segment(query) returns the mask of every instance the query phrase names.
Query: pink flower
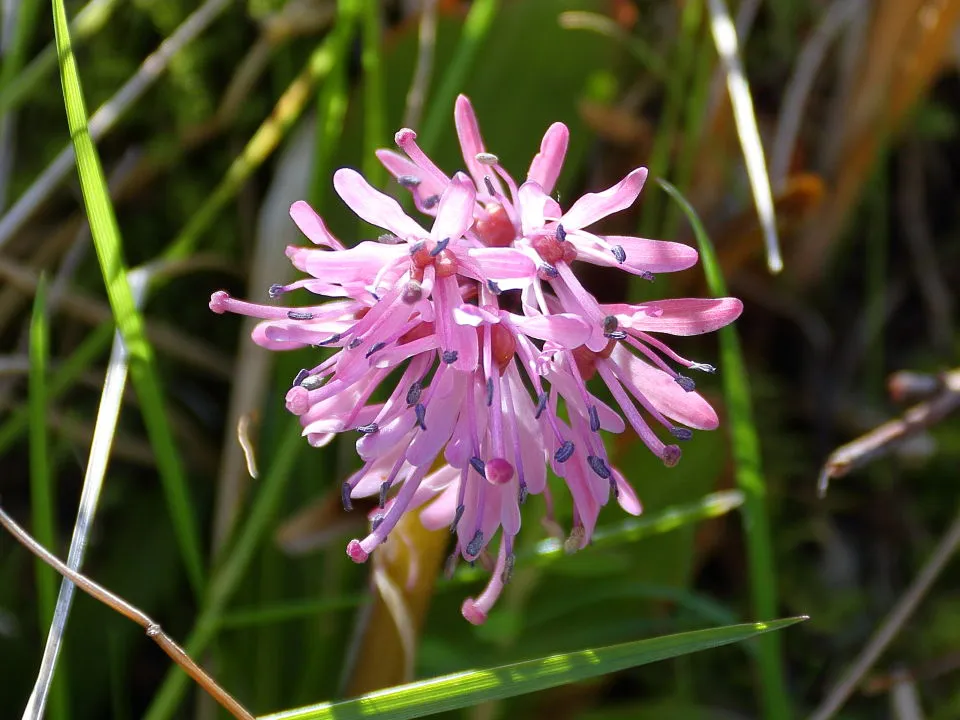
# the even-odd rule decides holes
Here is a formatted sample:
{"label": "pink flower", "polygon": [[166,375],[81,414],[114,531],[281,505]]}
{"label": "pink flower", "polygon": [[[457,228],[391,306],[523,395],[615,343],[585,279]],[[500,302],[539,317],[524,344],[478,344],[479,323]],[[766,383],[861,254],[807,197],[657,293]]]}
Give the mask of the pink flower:
{"label": "pink flower", "polygon": [[[273,350],[314,347],[327,355],[315,367],[301,371],[285,397],[288,410],[300,417],[304,435],[313,446],[325,445],[339,433],[357,432],[356,451],[363,465],[342,484],[343,503],[349,510],[353,497],[378,497],[369,533],[348,543],[347,555],[361,563],[387,538],[405,512],[417,511],[427,528],[449,526],[457,541],[450,567],[459,556],[471,562],[483,555],[498,532],[495,570],[485,590],[462,605],[466,619],[482,623],[511,575],[523,501],[530,495],[543,495],[551,508],[547,467],[565,482],[573,498],[574,519],[567,547],[575,550],[589,543],[601,508],[613,496],[626,511],[638,515],[641,506],[631,486],[607,455],[601,431],[623,433],[628,425],[667,466],[677,464],[681,449],[672,440],[689,440],[693,429],[713,429],[717,414],[695,390],[694,381],[673,368],[713,372],[713,367],[677,356],[656,334],[689,335],[712,331],[734,320],[743,309],[739,300],[666,300],[654,303],[600,305],[576,278],[574,263],[586,262],[620,268],[645,277],[684,269],[696,263],[696,252],[683,244],[591,232],[591,225],[635,202],[647,173],[636,169],[609,190],[585,195],[564,211],[550,196],[561,170],[570,134],[557,122],[547,130],[522,186],[517,184],[486,149],[470,101],[459,97],[454,116],[467,173],[445,174],[423,153],[412,130],[399,130],[395,140],[404,154],[383,150],[377,156],[411,194],[419,211],[433,218],[428,230],[350,168],[336,171],[333,180],[337,193],[358,217],[386,231],[375,240],[345,247],[305,202],[294,203],[290,216],[317,248],[290,247],[287,256],[308,277],[288,285],[270,287],[271,299],[302,289],[328,300],[304,307],[262,305],[236,300],[221,290],[211,296],[210,309],[261,318],[252,339]],[[596,375],[608,388],[616,406],[605,405],[589,388]],[[672,441],[663,442],[658,426]]]}

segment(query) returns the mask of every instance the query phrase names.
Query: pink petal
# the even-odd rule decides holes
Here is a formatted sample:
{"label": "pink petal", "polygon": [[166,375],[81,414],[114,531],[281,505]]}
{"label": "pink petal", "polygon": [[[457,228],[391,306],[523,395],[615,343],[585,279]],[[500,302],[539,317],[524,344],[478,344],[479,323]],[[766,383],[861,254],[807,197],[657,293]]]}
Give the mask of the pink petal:
{"label": "pink petal", "polygon": [[716,428],[719,423],[716,413],[707,401],[696,392],[687,392],[666,372],[649,364],[627,350],[621,344],[614,349],[611,357],[625,371],[635,387],[645,396],[654,407],[667,417],[695,429],[711,430]]}
{"label": "pink petal", "polygon": [[714,331],[729,324],[739,317],[744,306],[738,298],[729,298],[708,299],[671,299],[625,307],[633,310],[627,323],[631,328],[642,331],[660,332],[680,336],[690,336]]}
{"label": "pink petal", "polygon": [[527,286],[536,275],[537,269],[533,260],[523,251],[513,248],[483,248],[467,249],[467,259],[461,253],[458,257],[462,268],[468,275],[471,269],[475,270],[475,279],[484,281],[490,279],[496,281],[502,290],[520,289]]}
{"label": "pink petal", "polygon": [[618,492],[617,500],[622,509],[631,515],[638,516],[642,513],[642,506],[632,486],[624,477],[620,471],[612,468],[613,477],[615,481]]}
{"label": "pink petal", "polygon": [[458,325],[467,325],[473,327],[478,327],[484,323],[494,324],[499,322],[499,316],[492,313],[478,306],[464,304],[453,309],[453,318]]}
{"label": "pink petal", "polygon": [[543,340],[553,341],[569,349],[577,348],[587,342],[591,335],[592,327],[584,320],[575,314],[565,313],[549,315],[522,316],[510,313],[506,313],[511,323],[526,335]]}
{"label": "pink petal", "polygon": [[478,188],[485,188],[484,178],[488,175],[499,194],[503,192],[496,174],[487,166],[479,163],[476,159],[477,154],[485,152],[485,150],[476,115],[468,98],[462,94],[457,97],[455,105],[455,124],[464,160]]}
{"label": "pink petal", "polygon": [[391,197],[382,193],[370,186],[358,172],[349,168],[340,168],[334,175],[333,181],[335,189],[342,199],[358,216],[371,224],[386,229],[403,239],[427,237],[427,233],[414,221],[406,215],[399,204]]}
{"label": "pink petal", "polygon": [[418,178],[420,182],[412,192],[420,199],[428,197],[441,195],[445,186],[432,174],[424,171],[410,159],[396,152],[385,149],[379,149],[375,154],[387,170],[396,178],[405,175]]}
{"label": "pink petal", "polygon": [[549,127],[542,140],[540,150],[531,163],[527,178],[538,183],[546,193],[552,192],[562,167],[569,141],[569,130],[563,123],[557,122]]}
{"label": "pink petal", "polygon": [[300,200],[292,204],[289,211],[291,217],[303,234],[313,243],[336,250],[342,250],[346,247],[328,231],[322,219],[307,202]]}
{"label": "pink petal", "polygon": [[286,253],[295,267],[317,278],[323,278],[341,285],[352,282],[371,282],[384,265],[406,255],[408,251],[404,245],[386,245],[367,241],[346,250],[333,251],[319,250],[296,246],[289,246]]}
{"label": "pink petal", "polygon": [[581,233],[570,232],[567,236],[575,245],[578,252],[578,259],[599,265],[615,267],[634,273],[650,272],[655,273],[675,272],[689,268],[696,264],[698,257],[697,251],[690,246],[680,243],[625,236],[605,236],[601,238],[611,246],[621,246],[627,258],[623,264],[619,263],[610,250],[595,245],[589,242],[579,241]]}
{"label": "pink petal", "polygon": [[524,234],[529,234],[544,226],[547,203],[551,200],[540,184],[534,181],[526,181],[518,190],[521,215],[521,223]]}
{"label": "pink petal", "polygon": [[448,238],[454,241],[459,240],[473,223],[473,217],[476,199],[476,191],[472,183],[464,173],[457,173],[442,195],[431,234],[432,239],[436,241]]}
{"label": "pink petal", "polygon": [[647,175],[647,168],[639,168],[634,170],[616,185],[600,193],[588,193],[579,198],[574,204],[563,216],[561,223],[569,230],[585,228],[599,220],[629,207],[634,203],[642,188]]}

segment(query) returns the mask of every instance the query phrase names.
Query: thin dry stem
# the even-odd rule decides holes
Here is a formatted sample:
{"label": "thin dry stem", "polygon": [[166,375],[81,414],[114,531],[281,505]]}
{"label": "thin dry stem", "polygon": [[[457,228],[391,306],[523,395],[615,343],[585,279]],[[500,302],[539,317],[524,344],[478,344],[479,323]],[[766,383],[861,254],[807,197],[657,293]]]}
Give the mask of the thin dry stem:
{"label": "thin dry stem", "polygon": [[41,560],[86,593],[142,627],[150,638],[177,664],[225,709],[238,720],[254,720],[254,716],[248,711],[188,656],[184,650],[162,630],[158,624],[136,607],[80,573],[72,570],[58,558],[41,545],[0,508],[0,524],[19,542]]}

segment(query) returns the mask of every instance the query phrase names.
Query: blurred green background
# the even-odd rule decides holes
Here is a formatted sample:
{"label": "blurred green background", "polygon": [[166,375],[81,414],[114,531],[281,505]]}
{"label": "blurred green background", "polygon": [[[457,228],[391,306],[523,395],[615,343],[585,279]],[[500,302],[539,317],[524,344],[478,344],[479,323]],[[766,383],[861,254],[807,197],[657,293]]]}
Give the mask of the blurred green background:
{"label": "blurred green background", "polygon": [[[923,429],[892,452],[834,483],[825,499],[817,497],[817,476],[830,452],[904,411],[886,387],[890,373],[904,369],[935,376],[957,365],[956,291],[960,276],[960,41],[958,0],[743,0],[732,4],[777,212],[786,270],[771,276],[710,24],[713,4],[696,0],[333,1],[321,0],[95,0],[65,3],[94,136],[110,186],[127,263],[150,280],[142,311],[166,410],[128,382],[84,572],[152,615],[255,714],[353,695],[410,680],[700,628],[804,614],[812,618],[762,648],[751,641],[450,714],[469,718],[732,718],[805,716],[815,709],[918,573],[957,513],[960,426],[950,417]],[[307,198],[344,240],[367,234],[332,193],[332,170],[353,165],[390,193],[402,195],[371,155],[406,124],[447,171],[462,165],[453,129],[453,100],[460,91],[472,98],[486,144],[520,178],[551,121],[569,124],[572,144],[559,185],[561,203],[612,184],[639,164],[675,184],[696,209],[711,236],[730,292],[745,301],[739,332],[763,463],[757,492],[745,488],[731,444],[720,348],[712,335],[672,343],[678,353],[722,368],[699,385],[721,413],[721,430],[697,434],[677,468],[666,469],[630,434],[609,438],[608,447],[642,499],[648,523],[624,531],[620,508],[604,508],[599,525],[611,535],[576,555],[543,554],[542,502],[527,503],[515,578],[483,628],[467,625],[458,606],[485,583],[486,573],[464,568],[451,580],[441,574],[448,536],[406,526],[409,547],[358,567],[344,557],[344,543],[362,531],[364,517],[340,512],[340,482],[357,463],[349,437],[312,450],[282,406],[285,389],[310,352],[271,357],[253,346],[240,318],[211,314],[206,302],[217,288],[263,303],[270,284],[294,278],[282,248],[303,241],[285,214],[292,201]],[[70,145],[48,4],[16,0],[4,4],[0,98],[0,492],[3,507],[60,556],[66,558],[115,328],[72,160],[56,160]],[[73,607],[47,718],[218,717],[217,712],[132,624],[85,596]],[[960,571],[948,565],[837,718],[960,718]],[[34,683],[57,586],[8,535],[0,535],[0,718],[18,717]],[[608,231],[696,243],[680,207],[651,180],[636,206],[611,222]],[[700,266],[650,285],[590,267],[583,279],[602,301],[710,294]],[[370,569],[403,586],[412,563],[418,575],[404,596],[407,633],[399,634]],[[45,276],[49,340],[47,368],[40,368],[29,328],[40,275]],[[165,411],[182,471],[158,468],[157,455],[169,451],[148,427],[155,410]],[[261,473],[249,479],[235,428],[242,415]],[[769,525],[769,536],[744,533],[744,517]],[[747,561],[753,552],[770,555],[769,573]],[[758,615],[756,601],[766,590],[774,615]],[[558,518],[569,521],[569,499],[558,490]]]}

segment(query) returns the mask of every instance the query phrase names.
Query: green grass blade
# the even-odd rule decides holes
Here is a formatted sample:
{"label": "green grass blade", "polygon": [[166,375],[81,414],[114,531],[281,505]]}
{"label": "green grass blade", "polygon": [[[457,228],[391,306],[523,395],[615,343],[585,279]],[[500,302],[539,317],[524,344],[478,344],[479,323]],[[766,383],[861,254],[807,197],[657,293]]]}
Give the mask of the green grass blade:
{"label": "green grass blade", "polygon": [[[41,276],[36,293],[30,326],[29,414],[31,511],[34,536],[47,547],[56,547],[54,490],[50,462],[50,453],[46,422],[48,403],[47,369],[49,350],[49,327],[46,304],[46,278]],[[36,573],[40,631],[45,634],[54,616],[57,576],[54,570],[37,559]],[[67,707],[64,681],[56,685],[50,710],[52,718],[65,718]],[[42,705],[37,717],[43,715]]]}
{"label": "green grass blade", "polygon": [[[718,330],[721,361],[721,374],[729,417],[731,441],[737,485],[744,495],[742,512],[747,543],[753,611],[759,617],[775,616],[777,609],[777,583],[768,513],[766,505],[767,490],[762,471],[759,437],[753,418],[749,381],[737,332],[733,325]],[[760,689],[765,717],[779,720],[790,716],[790,705],[786,689],[780,639],[775,635],[767,635],[759,641]],[[661,180],[660,184],[680,206],[695,232],[708,286],[713,296],[727,296],[727,288],[709,238],[695,211],[675,187]]]}
{"label": "green grass blade", "polygon": [[489,32],[499,8],[499,0],[474,0],[464,24],[462,33],[455,56],[450,63],[437,92],[429,104],[430,108],[423,125],[423,130],[418,139],[421,146],[428,154],[434,149],[440,138],[442,129],[448,122],[453,110],[455,98],[460,91],[481,47]]}
{"label": "green grass blade", "polygon": [[386,177],[386,171],[374,154],[377,149],[389,146],[385,124],[386,114],[384,103],[384,91],[381,49],[380,4],[379,0],[364,0],[362,15],[362,37],[363,43],[361,61],[364,74],[364,146],[362,171],[368,182],[375,187],[381,187]]}
{"label": "green grass blade", "polygon": [[570,653],[560,654],[485,670],[474,670],[412,683],[368,694],[356,699],[337,703],[326,703],[264,716],[259,720],[351,720],[375,716],[384,720],[401,720],[420,717],[538,691],[674,657],[745,640],[757,635],[781,629],[798,622],[804,618],[789,618],[766,623],[752,623],[684,633]]}
{"label": "green grass blade", "polygon": [[120,234],[99,158],[87,125],[87,114],[80,80],[70,41],[66,15],[62,0],[53,0],[53,19],[67,119],[76,157],[76,162],[91,232],[112,312],[130,357],[130,373],[140,400],[146,428],[157,459],[158,467],[181,555],[193,590],[199,595],[203,588],[203,568],[200,540],[182,464],[166,414],[162,388],[156,371],[153,351],[144,334],[144,322],[136,309],[122,256]]}

